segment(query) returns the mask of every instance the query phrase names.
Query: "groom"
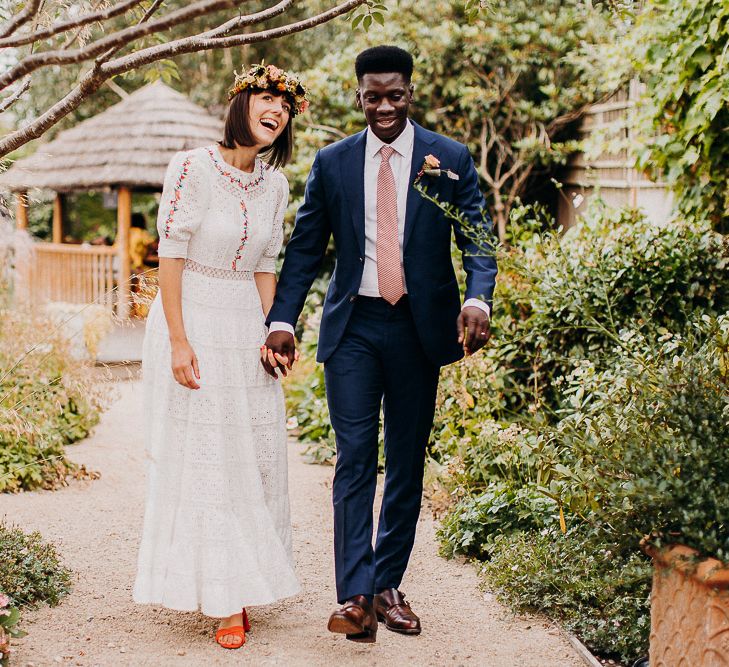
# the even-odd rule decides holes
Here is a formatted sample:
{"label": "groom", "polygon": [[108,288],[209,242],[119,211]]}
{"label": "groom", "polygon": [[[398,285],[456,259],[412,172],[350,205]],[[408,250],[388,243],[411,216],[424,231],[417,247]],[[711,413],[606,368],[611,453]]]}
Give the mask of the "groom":
{"label": "groom", "polygon": [[[336,588],[340,608],[331,615],[328,628],[356,641],[374,642],[379,620],[391,631],[419,635],[422,625],[399,589],[413,547],[422,494],[425,453],[432,425],[440,367],[478,350],[489,339],[489,311],[497,270],[495,260],[476,247],[460,229],[412,187],[427,157],[439,160],[442,171],[421,176],[429,192],[458,208],[474,226],[484,227],[483,202],[474,165],[465,146],[415,125],[408,117],[413,97],[413,59],[408,52],[393,46],[378,46],[362,52],[356,59],[357,106],[363,110],[368,129],[318,151],[308,178],[304,202],[298,212],[294,231],[287,247],[275,301],[267,319],[271,329],[265,345],[281,359],[294,360],[294,328],[333,234],[337,260],[325,301],[320,329],[317,361],[323,362],[331,422],[336,434],[337,456],[333,488]],[[385,482],[376,542],[372,548],[373,510],[377,473],[380,406],[384,408]],[[451,256],[451,228],[462,253],[466,277],[466,303],[462,308]],[[275,378],[275,357],[263,364]]]}

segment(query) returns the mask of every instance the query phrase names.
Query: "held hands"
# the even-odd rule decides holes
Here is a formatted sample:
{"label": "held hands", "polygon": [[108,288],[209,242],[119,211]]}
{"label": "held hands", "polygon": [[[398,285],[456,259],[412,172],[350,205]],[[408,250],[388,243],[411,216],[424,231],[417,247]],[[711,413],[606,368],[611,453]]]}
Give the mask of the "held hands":
{"label": "held hands", "polygon": [[261,348],[261,363],[268,374],[277,379],[276,367],[278,368],[282,376],[286,376],[293,367],[294,362],[299,360],[299,353],[296,348],[294,336],[288,332],[284,331],[274,331],[269,334],[264,345]]}
{"label": "held hands", "polygon": [[200,375],[197,357],[194,352],[188,341],[186,341],[172,344],[171,357],[171,362],[173,374],[176,381],[183,386],[195,390],[200,388],[199,384],[195,381],[200,379]]}
{"label": "held hands", "polygon": [[458,342],[463,345],[463,348],[466,355],[470,355],[482,348],[489,339],[491,335],[489,317],[485,311],[475,306],[469,306],[462,309],[457,320]]}

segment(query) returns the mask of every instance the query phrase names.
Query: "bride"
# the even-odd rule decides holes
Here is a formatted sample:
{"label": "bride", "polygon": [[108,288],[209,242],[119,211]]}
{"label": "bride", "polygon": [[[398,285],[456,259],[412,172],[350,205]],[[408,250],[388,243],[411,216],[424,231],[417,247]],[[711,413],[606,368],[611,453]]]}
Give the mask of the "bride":
{"label": "bride", "polygon": [[292,118],[307,109],[306,91],[297,78],[274,66],[260,64],[237,77],[229,95],[223,140],[218,145],[177,153],[168,167],[158,216],[159,244],[159,291],[148,316],[142,364],[148,459],[147,497],[134,597],[138,603],[152,603],[180,611],[201,610],[205,615],[222,619],[215,640],[225,648],[241,648],[249,625],[246,606],[263,605],[299,592],[293,563],[287,477],[285,417],[282,388],[261,366],[260,355],[266,336],[265,319],[276,290],[275,263],[283,242],[283,218],[288,199],[288,182],[278,169],[290,159],[293,145]]}

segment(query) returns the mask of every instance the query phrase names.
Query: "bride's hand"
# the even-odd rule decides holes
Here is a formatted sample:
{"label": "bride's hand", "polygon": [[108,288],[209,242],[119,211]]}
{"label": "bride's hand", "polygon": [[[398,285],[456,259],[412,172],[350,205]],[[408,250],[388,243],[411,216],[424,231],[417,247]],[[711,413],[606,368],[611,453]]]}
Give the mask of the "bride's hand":
{"label": "bride's hand", "polygon": [[292,370],[294,362],[298,361],[300,357],[298,349],[294,350],[292,361],[286,356],[274,352],[264,344],[260,349],[261,361],[266,371],[276,379],[275,367],[279,369],[283,377],[287,375],[287,369]]}
{"label": "bride's hand", "polygon": [[199,389],[200,385],[195,381],[200,379],[200,375],[197,357],[189,343],[186,341],[172,345],[172,369],[175,380],[180,384],[190,389]]}

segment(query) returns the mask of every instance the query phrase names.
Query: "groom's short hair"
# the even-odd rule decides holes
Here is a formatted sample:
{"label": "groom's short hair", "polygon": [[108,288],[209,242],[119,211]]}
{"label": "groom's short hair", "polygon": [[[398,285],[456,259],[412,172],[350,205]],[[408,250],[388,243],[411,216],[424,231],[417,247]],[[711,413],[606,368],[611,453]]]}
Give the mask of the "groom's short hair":
{"label": "groom's short hair", "polygon": [[355,73],[359,82],[366,73],[387,73],[396,72],[402,74],[406,81],[410,82],[414,67],[412,55],[400,47],[389,45],[381,45],[364,50],[357,57],[355,63]]}

